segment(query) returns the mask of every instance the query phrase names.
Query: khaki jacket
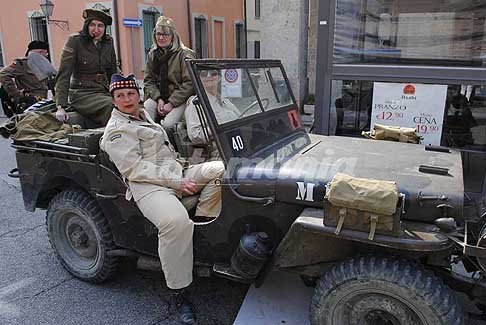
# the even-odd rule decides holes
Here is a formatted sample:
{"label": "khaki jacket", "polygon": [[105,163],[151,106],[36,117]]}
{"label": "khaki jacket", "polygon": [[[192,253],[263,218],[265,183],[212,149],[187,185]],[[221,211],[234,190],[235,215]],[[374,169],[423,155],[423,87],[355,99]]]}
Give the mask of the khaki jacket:
{"label": "khaki jacket", "polygon": [[[112,38],[108,34],[103,38],[97,47],[92,40],[87,39],[79,33],[73,33],[67,40],[62,51],[59,70],[57,75],[56,84],[56,104],[64,107],[68,106],[68,94],[70,89],[78,89],[91,90],[95,93],[104,92],[108,93],[109,80],[112,74],[117,72],[117,68],[116,57]],[[106,73],[106,76],[99,81],[88,80],[82,75],[92,75]]]}
{"label": "khaki jacket", "polygon": [[[178,107],[186,102],[189,97],[195,93],[190,75],[185,63],[185,59],[192,59],[196,57],[195,53],[190,49],[186,47],[179,47],[171,57],[168,62],[168,75],[170,96],[168,101],[175,107]],[[144,93],[146,99],[150,98],[156,101],[161,96],[159,88],[160,80],[160,67],[158,63],[164,54],[164,50],[154,45],[153,45],[147,56],[146,68],[144,75]]]}
{"label": "khaki jacket", "polygon": [[[192,102],[194,97],[191,97],[187,102],[187,106],[185,110],[185,117],[188,135],[188,136],[192,143],[199,144],[206,144],[207,142],[204,133],[204,129],[201,123],[196,107]],[[207,96],[213,111],[219,124],[221,124],[238,119],[241,114],[234,104],[230,100],[222,98],[218,98],[208,93]],[[208,127],[207,131],[209,136],[211,136],[211,131]]]}
{"label": "khaki jacket", "polygon": [[183,172],[183,163],[178,159],[176,151],[170,143],[164,129],[150,118],[149,114],[142,110],[143,120],[138,120],[131,116],[114,109],[107,125],[100,143],[100,148],[107,153],[122,175],[128,182],[129,189],[126,197],[128,201],[133,197],[137,201],[150,193],[160,190],[174,191],[178,196]]}
{"label": "khaki jacket", "polygon": [[31,70],[28,65],[27,58],[16,58],[13,63],[3,68],[0,72],[0,83],[9,95],[9,96],[14,97],[21,95],[20,90],[24,90],[24,92],[34,96],[38,96],[43,98],[47,98],[47,83],[39,81],[36,76]]}

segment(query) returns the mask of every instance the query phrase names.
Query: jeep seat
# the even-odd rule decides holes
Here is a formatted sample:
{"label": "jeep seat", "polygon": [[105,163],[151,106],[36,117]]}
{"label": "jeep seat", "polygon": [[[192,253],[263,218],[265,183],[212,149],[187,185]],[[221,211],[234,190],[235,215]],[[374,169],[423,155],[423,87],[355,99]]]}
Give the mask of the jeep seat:
{"label": "jeep seat", "polygon": [[189,138],[185,121],[183,121],[176,123],[173,134],[173,138],[176,149],[182,157],[187,158],[191,164],[201,163],[210,160],[211,156],[212,149],[212,145],[204,144],[193,144]]}

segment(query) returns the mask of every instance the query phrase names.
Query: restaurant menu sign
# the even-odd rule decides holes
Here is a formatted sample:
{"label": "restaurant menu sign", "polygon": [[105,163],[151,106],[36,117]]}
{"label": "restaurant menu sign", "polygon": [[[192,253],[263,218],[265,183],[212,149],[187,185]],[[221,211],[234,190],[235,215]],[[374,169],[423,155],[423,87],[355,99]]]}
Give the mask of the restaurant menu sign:
{"label": "restaurant menu sign", "polygon": [[371,124],[372,129],[375,123],[384,125],[393,126],[411,127],[415,129],[417,134],[423,138],[421,143],[427,145],[440,145],[443,123],[444,110],[447,92],[447,85],[434,85],[411,83],[386,83],[374,82]]}

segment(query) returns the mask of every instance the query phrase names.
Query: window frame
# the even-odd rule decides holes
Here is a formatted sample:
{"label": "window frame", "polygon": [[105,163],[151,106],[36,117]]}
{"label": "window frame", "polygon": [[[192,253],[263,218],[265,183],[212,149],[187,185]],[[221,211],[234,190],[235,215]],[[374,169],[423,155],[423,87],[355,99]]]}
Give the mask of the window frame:
{"label": "window frame", "polygon": [[[208,16],[204,14],[198,13],[193,13],[191,21],[191,33],[193,49],[197,54],[199,58],[205,58],[209,57],[209,25]],[[197,37],[196,33],[197,21],[205,21],[201,26],[203,27],[201,31],[201,48],[199,53],[196,45],[197,43],[196,41]]]}

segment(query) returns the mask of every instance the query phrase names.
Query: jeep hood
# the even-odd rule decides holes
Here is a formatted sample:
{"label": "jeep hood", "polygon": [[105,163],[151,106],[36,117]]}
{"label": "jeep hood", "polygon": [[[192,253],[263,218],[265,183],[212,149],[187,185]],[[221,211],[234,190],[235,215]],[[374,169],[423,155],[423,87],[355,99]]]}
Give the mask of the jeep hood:
{"label": "jeep hood", "polygon": [[[426,150],[424,145],[419,145],[385,141],[376,141],[355,138],[331,136],[309,135],[311,143],[277,168],[269,168],[262,164],[256,164],[240,169],[237,174],[238,183],[242,185],[239,189],[251,195],[273,195],[277,201],[307,206],[322,207],[326,183],[330,181],[338,171],[357,177],[396,181],[400,192],[405,194],[405,219],[430,222],[442,216],[442,210],[436,207],[444,203],[450,206],[447,210],[447,215],[462,218],[463,212],[463,180],[461,156],[459,151],[442,152]],[[427,171],[419,170],[420,166],[426,166]],[[255,175],[261,176],[257,182]],[[253,178],[249,183],[248,176]]]}

